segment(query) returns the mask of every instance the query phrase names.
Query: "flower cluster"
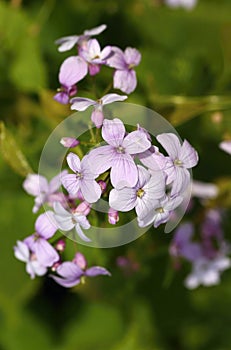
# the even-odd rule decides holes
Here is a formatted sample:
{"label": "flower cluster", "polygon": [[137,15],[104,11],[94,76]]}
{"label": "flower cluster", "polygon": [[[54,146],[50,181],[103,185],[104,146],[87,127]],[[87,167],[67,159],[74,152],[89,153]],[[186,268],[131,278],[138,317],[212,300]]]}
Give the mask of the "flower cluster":
{"label": "flower cluster", "polygon": [[[50,208],[44,213],[40,214],[35,223],[35,233],[23,240],[18,242],[14,249],[16,258],[26,263],[26,270],[32,278],[49,273],[53,280],[65,287],[72,287],[80,283],[84,278],[111,274],[103,267],[97,266],[87,267],[86,258],[78,251],[73,260],[68,262],[64,260],[66,241],[66,237],[60,237],[58,231],[69,232],[74,232],[82,242],[91,242],[91,225],[92,205],[97,202],[103,197],[108,199],[109,207],[107,215],[108,222],[112,225],[118,224],[120,213],[133,211],[137,218],[138,227],[147,227],[152,225],[156,228],[170,220],[175,209],[180,206],[191,184],[190,169],[198,164],[198,154],[186,139],[183,144],[175,133],[161,133],[155,137],[139,125],[132,128],[125,125],[119,118],[109,119],[105,118],[103,109],[105,105],[118,101],[124,101],[128,97],[112,92],[98,98],[73,97],[77,92],[76,84],[88,74],[97,75],[103,65],[114,69],[113,82],[113,87],[129,94],[135,89],[137,82],[134,67],[138,65],[141,59],[141,55],[137,49],[128,47],[125,51],[113,46],[107,46],[102,50],[97,40],[92,38],[106,29],[105,24],[92,29],[84,31],[83,35],[67,36],[56,41],[60,52],[67,51],[73,48],[77,49],[77,55],[71,56],[64,61],[60,68],[59,79],[61,86],[60,91],[53,97],[60,103],[70,103],[72,110],[83,111],[91,106],[92,110],[91,119],[96,128],[90,130],[95,134],[95,141],[83,156],[76,155],[83,153],[81,136],[78,140],[72,137],[65,136],[59,141],[63,146],[73,150],[67,154],[66,161],[70,171],[64,170],[49,182],[44,176],[37,174],[29,174],[22,185],[25,191],[36,198],[32,213],[37,213],[44,204]],[[158,146],[163,148],[163,152],[159,150]],[[82,149],[78,154],[77,149]],[[84,230],[89,230],[87,235]]]}

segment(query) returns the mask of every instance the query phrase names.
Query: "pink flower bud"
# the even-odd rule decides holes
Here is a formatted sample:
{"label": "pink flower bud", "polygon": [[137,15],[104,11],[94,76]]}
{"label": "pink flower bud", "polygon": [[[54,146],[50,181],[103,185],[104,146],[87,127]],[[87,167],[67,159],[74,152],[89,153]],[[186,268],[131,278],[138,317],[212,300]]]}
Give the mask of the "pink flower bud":
{"label": "pink flower bud", "polygon": [[73,260],[73,262],[79,266],[82,270],[86,269],[87,265],[87,262],[83,254],[79,252],[77,252]]}
{"label": "pink flower bud", "polygon": [[60,141],[60,142],[64,147],[68,148],[72,148],[77,146],[80,142],[74,138],[70,137],[63,137]]}
{"label": "pink flower bud", "polygon": [[108,222],[113,225],[115,225],[119,220],[119,218],[118,211],[113,209],[114,208],[110,208],[108,212]]}
{"label": "pink flower bud", "polygon": [[66,242],[63,240],[61,239],[56,243],[55,248],[57,251],[62,252],[64,251],[66,246]]}
{"label": "pink flower bud", "polygon": [[105,193],[107,185],[105,181],[101,180],[99,180],[98,183],[100,185],[102,192],[102,194]]}
{"label": "pink flower bud", "polygon": [[78,212],[86,216],[90,213],[91,207],[91,206],[88,202],[84,201],[80,203],[75,210],[75,212]]}
{"label": "pink flower bud", "polygon": [[51,269],[54,273],[61,264],[61,261],[57,261],[59,262],[55,262],[52,266]]}

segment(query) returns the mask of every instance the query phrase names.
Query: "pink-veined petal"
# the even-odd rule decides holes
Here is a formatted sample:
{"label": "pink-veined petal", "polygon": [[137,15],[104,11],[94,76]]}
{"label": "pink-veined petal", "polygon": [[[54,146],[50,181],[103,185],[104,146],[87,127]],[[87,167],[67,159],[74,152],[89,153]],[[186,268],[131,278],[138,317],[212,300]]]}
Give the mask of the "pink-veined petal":
{"label": "pink-veined petal", "polygon": [[110,191],[109,198],[109,206],[116,210],[120,211],[125,212],[132,210],[135,207],[137,198],[136,193],[136,189],[132,188],[124,187],[123,189],[119,190],[114,189]]}
{"label": "pink-veined petal", "polygon": [[141,165],[137,165],[138,173],[138,180],[137,187],[139,188],[143,188],[145,185],[149,180],[151,176],[150,172],[142,166]]}
{"label": "pink-veined petal", "polygon": [[69,102],[69,96],[67,92],[65,91],[61,91],[63,92],[59,92],[52,98],[58,102],[62,104],[68,104]]}
{"label": "pink-veined petal", "polygon": [[119,154],[116,159],[114,159],[110,174],[111,180],[112,185],[117,189],[120,189],[124,187],[134,187],[136,184],[138,180],[138,172],[136,164],[134,162],[133,158],[128,154]]}
{"label": "pink-veined petal", "polygon": [[26,265],[26,271],[31,277],[31,279],[34,279],[36,275],[38,276],[42,276],[46,274],[47,270],[47,268],[46,267],[41,265],[37,260],[30,260],[32,261],[28,261],[28,263]]}
{"label": "pink-veined petal", "polygon": [[57,230],[57,226],[54,217],[54,213],[51,211],[46,211],[46,212],[40,215],[37,219],[35,223],[35,228],[37,233],[42,237],[46,239],[48,239],[52,237]]}
{"label": "pink-veined petal", "polygon": [[149,148],[151,147],[151,143],[144,135],[141,131],[134,131],[130,133],[124,138],[122,145],[125,149],[127,153],[132,154],[136,154],[141,153],[145,151]]}
{"label": "pink-veined petal", "polygon": [[93,100],[88,98],[78,97],[76,97],[72,99],[71,98],[70,103],[72,103],[71,108],[71,110],[84,111],[90,106],[94,105],[97,103]]}
{"label": "pink-veined petal", "polygon": [[41,265],[46,267],[50,267],[56,262],[59,260],[59,255],[57,252],[50,243],[48,243],[45,239],[41,238],[39,238],[36,242],[34,246],[35,248],[35,253],[38,261]]}
{"label": "pink-veined petal", "polygon": [[114,93],[110,93],[112,94],[107,94],[101,98],[102,104],[105,105],[109,104],[114,102],[123,101],[127,99],[127,96],[123,95],[121,95]]}
{"label": "pink-veined petal", "polygon": [[113,86],[115,89],[119,89],[123,92],[129,94],[135,90],[137,83],[136,72],[133,70],[119,70],[115,71],[113,79]]}
{"label": "pink-veined petal", "polygon": [[94,180],[87,180],[83,179],[81,182],[81,186],[80,186],[84,199],[89,203],[93,203],[97,202],[101,195],[101,188],[99,184]]}
{"label": "pink-veined petal", "polygon": [[67,161],[68,165],[73,172],[81,172],[81,162],[79,157],[75,154],[71,152],[72,153],[69,153],[66,159],[67,159]]}
{"label": "pink-veined petal", "polygon": [[137,49],[129,47],[127,47],[124,52],[124,54],[125,60],[128,65],[136,66],[140,63],[141,59],[141,55],[139,51]]}
{"label": "pink-veined petal", "polygon": [[171,133],[162,133],[164,134],[159,134],[156,138],[157,140],[163,147],[167,152],[170,157],[174,160],[179,157],[179,155],[181,148],[181,144],[178,137],[175,134]]}
{"label": "pink-veined petal", "polygon": [[71,56],[66,59],[62,64],[60,68],[59,76],[59,80],[61,84],[68,87],[73,85],[84,78],[87,74],[88,70],[87,63],[79,56]]}
{"label": "pink-veined petal", "polygon": [[81,277],[83,275],[83,271],[82,270],[78,265],[73,262],[68,262],[68,261],[63,263],[57,268],[57,272],[61,277],[69,279],[72,279]]}
{"label": "pink-veined petal", "polygon": [[188,170],[184,168],[176,167],[175,168],[175,172],[174,177],[175,177],[172,183],[171,195],[174,196],[182,193],[187,190],[188,187],[189,189],[190,183],[190,174]]}
{"label": "pink-veined petal", "polygon": [[179,160],[183,162],[183,166],[187,168],[191,168],[197,165],[199,157],[198,158],[198,154],[195,149],[191,146],[187,140],[184,140],[181,149],[179,153]]}
{"label": "pink-veined petal", "polygon": [[62,184],[64,187],[68,192],[70,194],[75,196],[78,192],[80,188],[80,182],[79,178],[77,178],[75,174],[68,174],[62,178]]}
{"label": "pink-veined petal", "polygon": [[125,134],[125,128],[123,123],[120,119],[116,118],[115,118],[112,120],[104,119],[102,130],[102,136],[105,141],[110,145],[117,147],[121,145],[123,141]]}
{"label": "pink-veined petal", "polygon": [[111,67],[116,69],[123,70],[127,69],[127,65],[125,60],[123,51],[117,47],[112,46],[111,49],[113,54],[112,55],[107,61],[107,65]]}
{"label": "pink-veined petal", "polygon": [[111,167],[114,157],[115,159],[116,154],[113,147],[109,145],[104,145],[106,146],[101,146],[90,151],[88,155],[89,165],[90,163],[90,169],[92,173],[102,174],[103,173]]}

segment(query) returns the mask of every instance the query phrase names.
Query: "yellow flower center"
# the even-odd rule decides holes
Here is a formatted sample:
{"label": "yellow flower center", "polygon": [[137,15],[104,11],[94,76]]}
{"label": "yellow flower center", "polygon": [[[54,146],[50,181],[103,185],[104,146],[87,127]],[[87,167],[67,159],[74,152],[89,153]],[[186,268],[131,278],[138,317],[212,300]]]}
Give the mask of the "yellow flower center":
{"label": "yellow flower center", "polygon": [[140,189],[138,189],[136,193],[137,197],[142,198],[145,192],[141,187]]}

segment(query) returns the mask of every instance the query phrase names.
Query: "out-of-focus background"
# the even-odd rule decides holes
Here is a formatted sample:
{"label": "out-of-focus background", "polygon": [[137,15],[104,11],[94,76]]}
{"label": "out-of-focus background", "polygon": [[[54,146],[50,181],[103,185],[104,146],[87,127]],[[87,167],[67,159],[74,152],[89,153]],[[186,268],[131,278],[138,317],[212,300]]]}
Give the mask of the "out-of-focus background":
{"label": "out-of-focus background", "polygon": [[[171,263],[167,248],[172,234],[166,235],[162,230],[151,230],[139,239],[123,247],[104,250],[81,247],[91,263],[106,266],[112,273],[112,278],[98,277],[70,291],[56,285],[48,278],[38,278],[32,281],[26,273],[23,265],[13,257],[13,247],[16,241],[32,233],[35,219],[31,212],[33,201],[21,188],[28,166],[22,159],[24,154],[33,170],[37,171],[41,151],[47,138],[56,125],[70,114],[68,107],[60,105],[52,99],[58,84],[57,76],[60,64],[69,53],[59,54],[53,40],[62,36],[80,33],[84,30],[105,23],[109,28],[98,38],[102,45],[130,46],[138,48],[142,54],[142,63],[137,67],[138,85],[136,91],[130,95],[128,102],[141,104],[157,111],[172,123],[183,138],[187,138],[199,152],[200,162],[194,172],[194,177],[198,180],[217,183],[223,194],[217,204],[229,208],[231,201],[230,187],[231,167],[231,158],[217,147],[220,141],[231,138],[231,0],[198,0],[196,7],[190,10],[182,7],[172,8],[160,0],[64,0],[13,0],[0,2],[0,100],[1,140],[0,172],[1,192],[0,228],[1,232],[0,257],[0,350],[93,350],[227,350],[231,348],[231,271],[224,272],[219,286],[188,291],[182,284],[188,271],[187,266],[169,277]],[[230,237],[230,210],[224,223],[226,239]],[[124,269],[118,266],[118,256],[126,257],[130,262]]]}

